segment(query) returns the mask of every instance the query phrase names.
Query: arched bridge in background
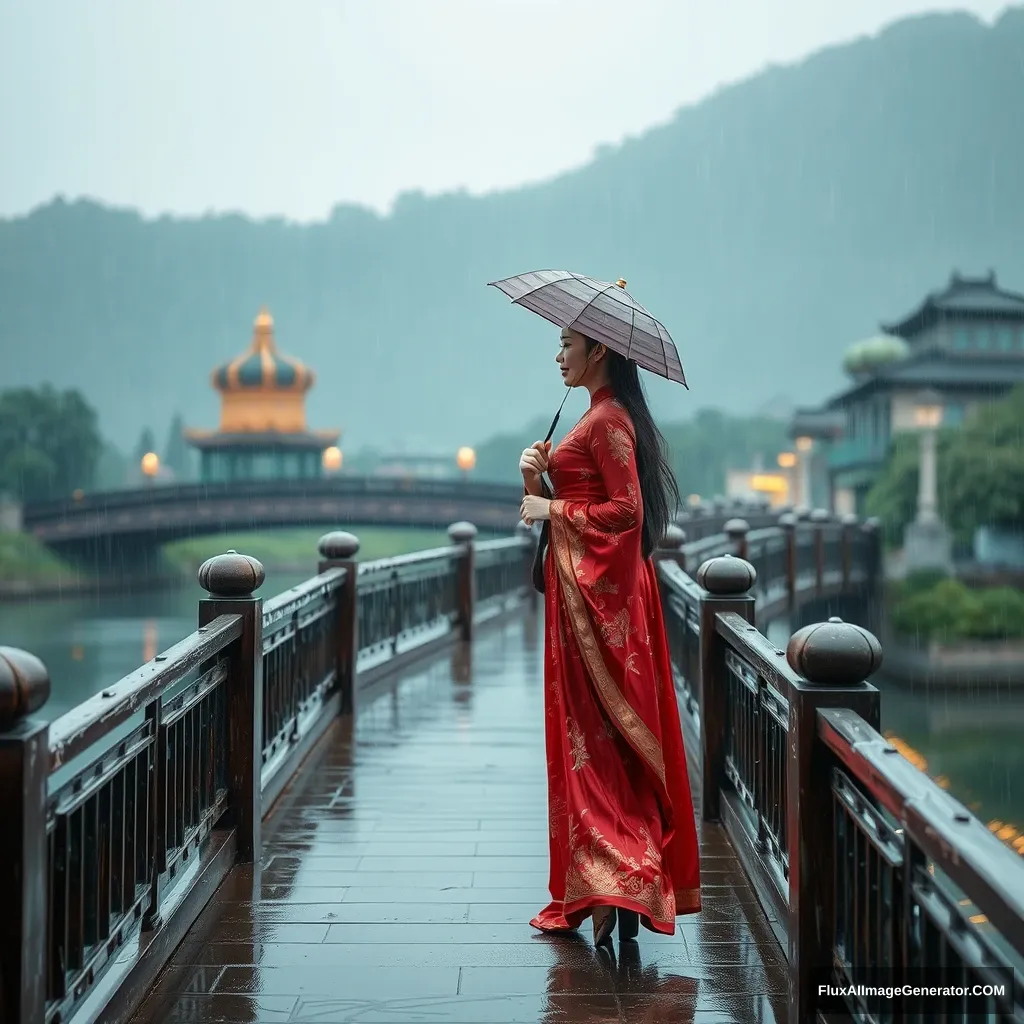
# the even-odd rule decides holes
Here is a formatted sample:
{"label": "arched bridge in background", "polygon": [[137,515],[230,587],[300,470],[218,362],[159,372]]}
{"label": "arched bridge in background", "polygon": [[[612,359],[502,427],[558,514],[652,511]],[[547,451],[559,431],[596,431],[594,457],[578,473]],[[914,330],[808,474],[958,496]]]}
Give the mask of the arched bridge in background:
{"label": "arched bridge in background", "polygon": [[[782,650],[757,627],[773,617],[875,603],[882,540],[871,524],[718,508],[671,529],[658,555],[660,585],[700,830],[703,910],[674,934],[620,943],[620,962],[590,955],[588,942],[532,940],[526,921],[544,901],[547,824],[540,675],[544,638],[529,580],[534,534],[477,542],[472,525],[455,523],[446,548],[360,563],[357,538],[336,532],[321,539],[318,576],[263,603],[261,565],[241,554],[221,555],[203,564],[199,630],[51,724],[32,719],[50,692],[45,666],[24,651],[0,648],[0,814],[10,839],[0,845],[2,1019],[23,1022],[256,1020],[271,1012],[286,1020],[546,1020],[646,1020],[747,1022],[813,1024],[826,1012],[878,1024],[903,1017],[1024,1023],[1024,994],[1012,971],[1024,958],[1024,863],[980,822],[878,734],[881,693],[866,680],[882,661],[878,641],[862,628],[834,619],[799,630]],[[869,998],[856,984],[955,986],[937,1002]],[[845,992],[822,1000],[825,983]]]}
{"label": "arched bridge in background", "polygon": [[379,525],[442,529],[456,520],[470,521],[486,532],[511,532],[516,524],[522,491],[520,486],[461,480],[444,481],[348,476],[310,480],[278,481],[239,481],[223,483],[152,486],[137,489],[86,494],[78,498],[26,504],[22,512],[24,528],[56,552],[73,561],[99,566],[141,566],[164,543],[184,538],[238,531],[311,526],[329,528],[344,524]]}

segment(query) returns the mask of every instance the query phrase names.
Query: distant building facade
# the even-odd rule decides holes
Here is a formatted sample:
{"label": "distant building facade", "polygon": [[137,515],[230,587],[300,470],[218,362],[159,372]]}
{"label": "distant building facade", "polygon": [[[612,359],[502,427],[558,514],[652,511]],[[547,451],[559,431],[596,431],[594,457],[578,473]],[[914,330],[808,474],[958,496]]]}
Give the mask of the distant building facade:
{"label": "distant building facade", "polygon": [[943,426],[959,426],[977,406],[1005,396],[1015,386],[1024,382],[1024,295],[999,288],[995,273],[973,278],[953,273],[945,289],[929,294],[917,309],[901,319],[881,326],[883,334],[854,345],[847,353],[843,365],[852,380],[851,386],[817,409],[798,409],[791,422],[790,435],[803,441],[812,494],[826,500],[838,512],[862,512],[865,498],[886,459],[894,434],[915,429],[915,410],[923,392],[938,393],[943,409]]}
{"label": "distant building facade", "polygon": [[262,479],[312,479],[324,474],[325,451],[334,456],[333,462],[340,466],[339,431],[311,431],[306,426],[305,397],[315,380],[313,372],[300,361],[278,351],[275,340],[273,318],[264,308],[255,319],[253,337],[249,350],[213,370],[212,383],[221,396],[220,428],[210,431],[191,429],[185,431],[186,441],[200,452],[200,478],[205,482]]}

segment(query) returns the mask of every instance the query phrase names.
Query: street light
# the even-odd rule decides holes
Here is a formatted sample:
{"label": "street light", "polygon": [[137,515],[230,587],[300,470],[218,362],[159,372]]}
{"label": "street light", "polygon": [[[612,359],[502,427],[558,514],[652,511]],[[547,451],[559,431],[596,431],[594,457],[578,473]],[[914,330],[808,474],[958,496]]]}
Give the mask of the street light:
{"label": "street light", "polygon": [[941,395],[931,389],[918,394],[914,408],[914,417],[915,425],[924,430],[934,430],[941,426],[944,409]]}
{"label": "street light", "polygon": [[944,410],[942,396],[931,389],[918,394],[914,406],[914,422],[920,433],[920,449],[919,481],[916,520],[907,525],[904,548],[906,569],[911,572],[936,569],[948,572],[952,569],[950,533],[939,518],[937,507],[937,432],[942,423]]}
{"label": "street light", "polygon": [[147,483],[152,483],[158,472],[160,467],[160,461],[158,455],[153,452],[147,452],[143,456],[140,462],[141,471]]}
{"label": "street light", "polygon": [[930,389],[918,395],[914,408],[914,420],[920,431],[920,458],[917,521],[924,523],[934,523],[938,521],[937,508],[937,480],[936,433],[942,421],[943,415],[942,397]]}
{"label": "street light", "polygon": [[777,457],[777,463],[780,468],[787,469],[791,469],[796,465],[797,459],[795,453],[789,452],[782,452]]}
{"label": "street light", "polygon": [[470,447],[464,446],[459,448],[456,457],[456,461],[459,468],[466,476],[474,468],[476,460],[476,452]]}
{"label": "street light", "polygon": [[322,452],[322,463],[324,470],[330,473],[336,472],[341,469],[343,462],[343,454],[337,446],[330,446]]}
{"label": "street light", "polygon": [[799,457],[799,481],[800,503],[810,507],[814,507],[811,491],[811,454],[814,444],[813,438],[809,436],[796,437],[795,444]]}

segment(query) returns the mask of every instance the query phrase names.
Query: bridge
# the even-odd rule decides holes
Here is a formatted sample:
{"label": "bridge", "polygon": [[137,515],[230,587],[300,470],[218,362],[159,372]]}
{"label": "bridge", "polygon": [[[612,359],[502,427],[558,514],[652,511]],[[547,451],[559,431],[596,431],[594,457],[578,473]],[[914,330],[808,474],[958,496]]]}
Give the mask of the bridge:
{"label": "bridge", "polygon": [[222,483],[167,485],[82,495],[66,499],[25,504],[22,513],[24,529],[58,553],[74,561],[108,568],[116,566],[144,567],[161,545],[178,539],[233,531],[302,526],[332,527],[339,523],[434,528],[443,528],[453,521],[473,521],[481,530],[511,533],[515,525],[522,486],[455,480],[396,479],[376,477],[338,476],[304,480],[244,480]]}
{"label": "bridge", "polygon": [[[833,1018],[1024,1021],[1023,989],[1012,980],[1024,953],[1024,864],[975,818],[878,734],[880,692],[867,680],[882,660],[875,636],[831,613],[871,603],[879,574],[881,539],[873,524],[722,507],[669,530],[657,564],[699,822],[704,908],[670,936],[643,935],[613,956],[584,940],[533,936],[526,921],[546,900],[546,819],[540,674],[544,632],[527,576],[536,541],[528,531],[481,543],[468,522],[450,527],[450,546],[396,558],[357,563],[358,539],[342,532],[323,536],[317,576],[263,603],[261,565],[233,552],[203,564],[197,631],[52,724],[35,719],[50,690],[45,666],[24,650],[0,648],[0,814],[3,818],[0,965],[4,1021],[73,1024],[82,1021],[578,1021],[807,1022]],[[851,984],[956,986],[924,1008],[911,993],[880,1002]],[[798,630],[782,651],[761,632],[776,614],[798,623],[819,610],[829,615]]]}

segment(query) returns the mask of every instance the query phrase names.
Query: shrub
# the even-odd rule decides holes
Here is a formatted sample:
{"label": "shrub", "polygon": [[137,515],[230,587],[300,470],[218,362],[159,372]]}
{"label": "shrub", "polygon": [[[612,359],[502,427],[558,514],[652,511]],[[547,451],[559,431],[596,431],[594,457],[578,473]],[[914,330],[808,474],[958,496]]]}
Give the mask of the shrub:
{"label": "shrub", "polygon": [[1024,592],[1008,587],[973,590],[954,578],[937,579],[922,574],[901,582],[889,591],[889,619],[894,630],[898,635],[942,642],[952,642],[971,639],[992,640],[1024,637]]}

